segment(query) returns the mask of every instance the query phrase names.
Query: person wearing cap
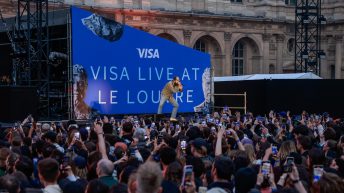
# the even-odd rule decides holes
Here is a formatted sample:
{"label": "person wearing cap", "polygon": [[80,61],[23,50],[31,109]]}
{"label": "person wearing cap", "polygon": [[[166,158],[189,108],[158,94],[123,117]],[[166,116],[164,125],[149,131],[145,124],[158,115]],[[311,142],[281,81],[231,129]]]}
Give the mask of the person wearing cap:
{"label": "person wearing cap", "polygon": [[175,76],[172,80],[167,83],[166,84],[163,89],[161,93],[160,101],[157,114],[162,114],[162,110],[164,103],[168,100],[173,106],[172,114],[171,115],[170,120],[173,121],[177,121],[176,118],[176,116],[179,105],[173,96],[173,94],[178,92],[182,92],[183,88],[183,87],[178,76]]}

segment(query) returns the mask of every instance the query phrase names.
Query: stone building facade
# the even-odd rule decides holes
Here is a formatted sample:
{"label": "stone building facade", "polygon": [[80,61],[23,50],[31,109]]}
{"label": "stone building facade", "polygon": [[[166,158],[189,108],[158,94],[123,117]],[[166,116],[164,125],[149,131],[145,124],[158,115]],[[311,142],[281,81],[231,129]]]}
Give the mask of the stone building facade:
{"label": "stone building facade", "polygon": [[[215,76],[225,76],[262,73],[289,73],[294,72],[294,53],[295,45],[294,41],[295,29],[295,0],[62,0],[65,4],[81,6],[93,10],[114,18],[118,21],[189,47],[210,53]],[[344,0],[322,0],[322,14],[327,18],[327,23],[323,28],[321,35],[321,48],[326,52],[326,58],[321,61],[321,77],[326,78],[344,78],[343,52],[344,20]]]}

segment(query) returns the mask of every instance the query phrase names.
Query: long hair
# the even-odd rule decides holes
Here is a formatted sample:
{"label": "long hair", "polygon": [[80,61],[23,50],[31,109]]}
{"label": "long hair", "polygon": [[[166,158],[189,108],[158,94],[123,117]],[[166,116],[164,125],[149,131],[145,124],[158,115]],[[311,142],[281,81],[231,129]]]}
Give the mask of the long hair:
{"label": "long hair", "polygon": [[297,152],[295,144],[293,141],[287,140],[289,141],[284,141],[281,145],[279,152],[279,157],[281,162],[283,162],[288,157],[290,153],[295,152]]}

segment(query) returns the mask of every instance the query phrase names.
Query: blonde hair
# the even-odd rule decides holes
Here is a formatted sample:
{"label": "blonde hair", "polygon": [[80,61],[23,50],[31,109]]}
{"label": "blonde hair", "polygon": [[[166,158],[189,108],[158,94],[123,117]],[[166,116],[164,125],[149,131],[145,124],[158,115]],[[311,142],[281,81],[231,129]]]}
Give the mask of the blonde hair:
{"label": "blonde hair", "polygon": [[249,144],[245,144],[245,146],[244,144],[245,150],[247,154],[250,161],[250,164],[253,164],[256,159],[255,150],[253,146],[254,145]]}
{"label": "blonde hair", "polygon": [[280,160],[284,160],[288,157],[291,152],[297,152],[295,144],[293,141],[292,141],[289,140],[285,141],[281,144],[280,149],[278,153],[279,153],[279,156]]}

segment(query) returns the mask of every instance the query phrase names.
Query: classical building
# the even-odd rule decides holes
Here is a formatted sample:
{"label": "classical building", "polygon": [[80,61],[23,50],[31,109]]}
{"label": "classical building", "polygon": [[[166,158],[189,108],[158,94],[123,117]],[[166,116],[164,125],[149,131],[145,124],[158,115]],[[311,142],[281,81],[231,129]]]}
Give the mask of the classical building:
{"label": "classical building", "polygon": [[[150,33],[189,47],[211,54],[213,68],[215,76],[224,76],[263,73],[287,73],[294,72],[295,26],[295,0],[59,0],[68,5],[81,6],[106,15],[128,25],[136,27]],[[328,21],[321,33],[321,47],[326,54],[326,58],[321,61],[321,77],[326,78],[344,78],[343,51],[344,19],[344,0],[322,0],[322,13]],[[55,4],[58,0],[51,0]]]}

